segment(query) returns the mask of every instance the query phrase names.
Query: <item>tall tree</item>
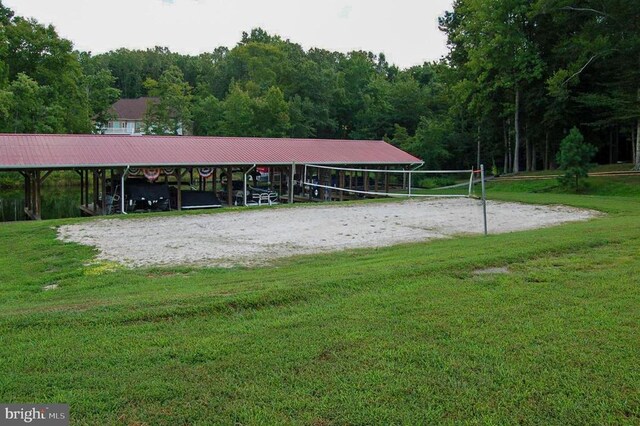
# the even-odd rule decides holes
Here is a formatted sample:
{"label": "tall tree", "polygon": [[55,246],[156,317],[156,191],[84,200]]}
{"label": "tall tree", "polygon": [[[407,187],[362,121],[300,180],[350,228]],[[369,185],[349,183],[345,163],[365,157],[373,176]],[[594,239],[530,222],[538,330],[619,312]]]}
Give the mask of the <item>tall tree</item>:
{"label": "tall tree", "polygon": [[100,69],[94,74],[86,75],[86,86],[96,131],[105,128],[108,121],[112,119],[112,115],[109,111],[114,102],[120,97],[120,90],[114,87],[115,79],[108,69]]}
{"label": "tall tree", "polygon": [[149,78],[144,84],[150,95],[158,98],[159,102],[149,104],[145,118],[145,128],[148,133],[155,134],[162,134],[177,135],[181,133],[188,133],[191,129],[192,120],[191,105],[192,96],[189,84],[185,82],[182,71],[176,66],[171,66],[163,73],[158,81]]}
{"label": "tall tree", "polygon": [[441,20],[441,27],[447,32],[451,48],[460,51],[450,57],[465,69],[466,78],[478,87],[475,93],[494,98],[511,92],[514,118],[514,132],[515,136],[513,166],[514,173],[520,172],[521,130],[521,117],[523,93],[531,82],[542,77],[543,62],[532,38],[536,23],[531,19],[531,0],[502,0],[487,2],[480,0],[457,0],[454,4],[454,12]]}
{"label": "tall tree", "polygon": [[238,84],[234,84],[229,94],[224,102],[224,121],[222,127],[225,135],[232,136],[255,136],[254,119],[254,101]]}

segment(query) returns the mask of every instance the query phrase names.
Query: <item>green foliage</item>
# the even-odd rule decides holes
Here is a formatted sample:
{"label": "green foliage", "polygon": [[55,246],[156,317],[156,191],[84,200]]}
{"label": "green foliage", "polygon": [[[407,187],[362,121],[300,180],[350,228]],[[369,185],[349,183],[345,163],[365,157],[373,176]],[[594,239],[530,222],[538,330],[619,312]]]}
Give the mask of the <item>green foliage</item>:
{"label": "green foliage", "polygon": [[158,82],[150,78],[144,83],[150,95],[159,99],[158,103],[152,103],[148,106],[144,121],[145,131],[150,134],[171,135],[177,135],[183,133],[188,133],[191,129],[191,121],[192,117],[191,108],[191,87],[184,80],[183,72],[176,66],[172,66],[163,72]]}
{"label": "green foliage", "polygon": [[7,131],[18,133],[59,133],[63,132],[64,126],[64,111],[59,105],[55,104],[47,106],[47,98],[50,96],[51,88],[41,86],[35,81],[25,74],[20,73],[13,82],[9,85],[10,101],[9,115],[5,127]]}
{"label": "green foliage", "polygon": [[224,111],[222,103],[213,95],[208,95],[210,96],[196,98],[193,110],[193,114],[194,126],[193,131],[195,135],[205,136],[208,135],[221,135],[223,131],[223,117]]}
{"label": "green foliage", "polygon": [[261,136],[270,137],[286,137],[289,133],[290,128],[289,107],[284,98],[283,92],[278,87],[270,87],[264,96],[255,100],[254,107],[254,117],[256,134]]}
{"label": "green foliage", "polygon": [[455,178],[450,176],[439,176],[437,177],[426,177],[420,180],[417,184],[420,188],[427,189],[433,189],[437,188],[444,187],[456,184],[457,182]]}
{"label": "green foliage", "polygon": [[86,75],[86,85],[90,104],[96,129],[100,129],[106,127],[108,121],[114,118],[110,112],[110,107],[119,99],[121,91],[113,86],[115,82],[115,78],[108,69],[99,69],[93,74]]}
{"label": "green foliage", "polygon": [[[234,48],[220,47],[196,56],[182,55],[158,46],[144,50],[121,49],[97,55],[73,52],[71,42],[60,38],[53,28],[15,15],[7,8],[0,9],[0,131],[90,132],[92,118],[99,127],[108,119],[109,105],[119,93],[122,97],[157,96],[161,102],[153,106],[148,117],[150,132],[175,135],[181,125],[199,135],[224,135],[372,139],[387,139],[425,159],[429,167],[465,168],[475,164],[478,148],[481,162],[505,169],[524,162],[526,171],[551,166],[569,124],[583,123],[582,131],[598,149],[598,162],[631,159],[630,141],[640,115],[638,59],[640,55],[640,9],[626,0],[585,0],[579,5],[567,0],[457,0],[439,22],[447,36],[450,50],[446,59],[401,70],[387,62],[386,55],[363,51],[343,53],[314,48],[304,50],[300,45],[257,28],[245,33]],[[10,87],[28,93],[26,100],[17,100]],[[38,84],[28,89],[24,78],[17,82],[21,73]],[[39,109],[27,105],[35,99],[43,105]]]}
{"label": "green foliage", "polygon": [[389,141],[393,144],[409,152],[423,160],[425,169],[441,169],[445,161],[450,155],[444,144],[449,137],[443,133],[448,132],[447,123],[443,123],[437,120],[421,117],[419,124],[414,135],[410,136],[406,128],[396,124],[394,131],[394,137]]}
{"label": "green foliage", "polygon": [[0,15],[2,21],[0,35],[0,131],[9,132],[52,133],[85,133],[91,130],[91,110],[81,67],[69,41],[59,37],[52,26],[45,27],[32,20],[14,16],[13,12],[1,5],[2,11]]}
{"label": "green foliage", "polygon": [[254,101],[246,91],[242,90],[238,84],[235,84],[224,102],[224,117],[223,130],[225,135],[230,136],[255,136],[254,117]]}
{"label": "green foliage", "polygon": [[562,184],[572,186],[577,191],[580,187],[580,180],[588,178],[588,172],[592,165],[590,162],[597,150],[591,145],[584,143],[584,138],[578,129],[575,126],[562,141],[558,152],[557,159],[560,169],[566,172],[559,179]]}

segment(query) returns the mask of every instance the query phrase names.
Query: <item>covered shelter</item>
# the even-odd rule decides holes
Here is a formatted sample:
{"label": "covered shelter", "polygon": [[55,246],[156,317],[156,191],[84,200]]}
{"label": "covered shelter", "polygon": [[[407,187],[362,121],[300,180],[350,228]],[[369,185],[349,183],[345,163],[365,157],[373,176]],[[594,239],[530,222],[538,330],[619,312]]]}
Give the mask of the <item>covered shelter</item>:
{"label": "covered shelter", "polygon": [[[38,220],[41,216],[41,188],[44,181],[52,172],[60,170],[73,170],[80,176],[81,196],[81,209],[88,214],[106,214],[113,212],[108,203],[107,194],[118,195],[121,203],[119,210],[125,212],[125,182],[134,169],[157,170],[167,182],[172,179],[177,191],[176,209],[182,210],[182,187],[189,173],[193,185],[193,171],[207,169],[204,185],[200,176],[200,189],[206,189],[207,178],[211,177],[213,191],[217,191],[217,177],[227,176],[226,182],[221,178],[220,187],[224,192],[227,205],[234,205],[233,173],[242,173],[244,181],[244,204],[247,205],[247,177],[259,167],[268,168],[269,181],[273,183],[274,175],[279,174],[280,201],[293,202],[296,197],[294,188],[305,165],[346,166],[354,168],[407,169],[422,165],[421,160],[382,140],[345,140],[276,138],[169,136],[2,134],[0,138],[0,171],[19,172],[24,178],[25,212],[28,217]],[[377,177],[372,181],[369,176],[360,176],[366,186],[371,183],[389,186],[387,175],[381,183]],[[342,188],[346,178],[351,182],[357,181],[341,172],[339,178]],[[286,187],[286,195],[281,189]]]}

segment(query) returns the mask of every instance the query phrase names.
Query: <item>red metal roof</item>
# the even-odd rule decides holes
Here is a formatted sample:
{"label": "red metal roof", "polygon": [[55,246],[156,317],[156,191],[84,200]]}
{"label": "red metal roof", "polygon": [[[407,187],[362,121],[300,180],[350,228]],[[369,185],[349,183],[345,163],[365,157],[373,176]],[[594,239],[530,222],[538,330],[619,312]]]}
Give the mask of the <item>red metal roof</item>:
{"label": "red metal roof", "polygon": [[228,137],[94,135],[0,134],[0,169],[11,170],[34,168],[71,168],[92,167],[195,166],[224,165],[237,165],[314,164],[388,164],[402,165],[422,163],[419,159],[383,141],[310,139]]}

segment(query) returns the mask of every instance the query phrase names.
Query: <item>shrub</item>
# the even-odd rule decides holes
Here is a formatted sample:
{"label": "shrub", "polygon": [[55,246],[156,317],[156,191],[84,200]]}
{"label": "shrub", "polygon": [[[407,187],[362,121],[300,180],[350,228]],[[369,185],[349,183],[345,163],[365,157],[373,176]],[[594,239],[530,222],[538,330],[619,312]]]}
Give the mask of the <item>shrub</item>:
{"label": "shrub", "polygon": [[595,147],[584,142],[584,138],[578,129],[575,126],[566,137],[561,142],[560,149],[557,155],[557,159],[560,169],[565,172],[559,179],[560,183],[566,186],[573,187],[577,192],[580,187],[580,180],[587,178],[589,169],[592,167],[591,160],[597,151]]}

